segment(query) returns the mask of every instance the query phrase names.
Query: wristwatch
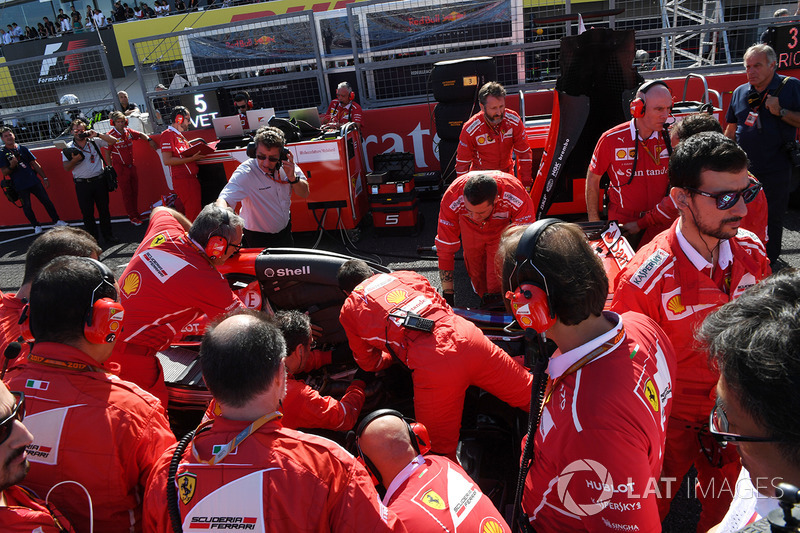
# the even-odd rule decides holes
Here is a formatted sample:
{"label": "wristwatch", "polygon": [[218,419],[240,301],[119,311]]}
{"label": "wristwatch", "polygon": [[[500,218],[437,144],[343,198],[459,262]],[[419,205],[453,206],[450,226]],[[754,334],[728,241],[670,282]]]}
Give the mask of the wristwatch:
{"label": "wristwatch", "polygon": [[293,181],[287,179],[287,182],[292,185],[298,183],[300,180],[300,178],[297,178]]}
{"label": "wristwatch", "polygon": [[788,110],[784,108],[781,108],[779,113],[782,118],[786,116],[788,114]]}

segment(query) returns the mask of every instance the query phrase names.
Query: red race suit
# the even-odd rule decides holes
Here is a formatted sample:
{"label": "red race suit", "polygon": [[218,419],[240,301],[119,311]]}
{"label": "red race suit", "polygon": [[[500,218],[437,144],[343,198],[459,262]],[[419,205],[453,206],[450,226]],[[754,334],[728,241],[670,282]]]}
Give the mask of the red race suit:
{"label": "red race suit", "polygon": [[[10,390],[24,391],[26,398],[26,426],[35,438],[27,450],[31,468],[23,484],[39,494],[44,494],[59,481],[72,480],[82,485],[91,496],[95,531],[118,532],[142,531],[141,501],[147,481],[156,462],[166,448],[176,442],[162,408],[156,398],[132,383],[124,381],[100,367],[96,361],[80,350],[66,345],[53,343],[36,343],[28,362],[8,372],[5,379]],[[70,520],[78,531],[89,531],[89,506],[84,489],[72,483],[59,486],[50,494],[50,499]]]}
{"label": "red race suit", "polygon": [[[608,220],[617,220],[620,225],[637,220],[640,229],[645,229],[652,222],[651,211],[655,210],[668,191],[668,169],[669,155],[661,131],[656,131],[646,140],[638,139],[638,151],[636,147],[638,134],[633,121],[620,124],[602,134],[596,145],[589,167],[589,171],[600,176],[607,173],[610,178]],[[636,159],[635,175],[631,181],[634,159]]]}
{"label": "red race suit", "polygon": [[360,126],[363,121],[363,111],[361,106],[353,100],[348,105],[342,105],[337,99],[333,99],[329,105],[326,112],[322,117],[322,125],[331,125],[342,126],[350,122],[354,122]]}
{"label": "red race suit", "polygon": [[140,215],[137,204],[138,194],[138,174],[133,159],[133,141],[146,138],[144,134],[130,128],[124,127],[122,133],[114,127],[107,134],[119,140],[114,144],[108,147],[112,157],[112,164],[118,174],[118,186],[122,193],[125,210],[129,218],[136,219]]}
{"label": "red race suit", "polygon": [[[696,468],[701,489],[696,493],[703,506],[700,525],[707,530],[722,519],[731,501],[732,493],[718,491],[725,479],[732,488],[739,472],[739,460],[735,448],[730,446],[722,451],[722,468],[712,467],[701,448],[698,434],[707,424],[709,414],[715,402],[718,372],[710,368],[706,352],[697,349],[694,333],[706,316],[770,274],[769,264],[763,244],[752,233],[740,228],[735,238],[720,241],[718,263],[713,274],[709,275],[710,265],[679,233],[680,219],[639,251],[617,279],[611,308],[618,312],[630,310],[648,315],[660,325],[672,341],[677,356],[678,372],[674,388],[674,405],[668,430],[663,472],[664,478],[675,478],[680,482],[693,463]],[[665,495],[659,502],[662,517],[666,516],[671,499]],[[718,490],[707,490],[713,481]]]}
{"label": "red race suit", "polygon": [[444,457],[433,455],[419,456],[413,460],[396,476],[387,489],[383,502],[390,510],[394,512],[407,529],[414,532],[434,532],[439,531],[451,533],[466,532],[511,533],[511,529],[505,521],[490,499],[482,493],[480,489],[458,464]]}
{"label": "red race suit", "polygon": [[666,428],[671,407],[671,393],[676,369],[675,356],[669,339],[652,319],[637,313],[616,314],[604,311],[604,316],[616,325],[609,331],[576,349],[552,355],[548,367],[550,381],[540,424],[535,436],[534,461],[526,479],[523,507],[536,531],[620,531],[661,532],[661,523],[656,502],[656,482],[661,471]]}
{"label": "red race suit", "polygon": [[227,282],[211,264],[199,245],[192,241],[182,226],[168,211],[163,210],[152,216],[144,239],[137,249],[119,280],[121,302],[125,310],[123,333],[115,346],[112,358],[121,365],[120,377],[134,382],[159,397],[166,407],[167,392],[160,363],[155,356],[156,352],[180,337],[182,328],[203,314],[211,318],[245,305],[232,292]]}
{"label": "red race suit", "polygon": [[444,194],[440,206],[436,243],[439,270],[453,271],[455,264],[454,258],[463,241],[465,265],[474,290],[481,297],[487,293],[501,293],[499,274],[495,270],[495,257],[502,231],[510,225],[527,224],[535,220],[535,210],[531,199],[517,180],[511,175],[500,172],[488,172],[497,182],[498,189],[493,211],[487,219],[481,222],[475,222],[468,215],[463,194],[467,180],[472,176],[482,172],[471,172],[455,179]]}
{"label": "red race suit", "polygon": [[8,362],[8,368],[12,368],[17,364],[23,361],[29,350],[29,345],[21,341],[21,329],[19,321],[25,302],[17,298],[14,294],[7,293],[3,293],[0,297],[0,336],[0,357],[3,357],[3,362],[0,366],[5,363],[5,358],[3,355],[6,349],[11,342],[20,342],[22,346],[21,354],[14,360]]}
{"label": "red race suit", "polygon": [[46,505],[44,501],[37,498],[20,486],[14,485],[2,491],[5,499],[5,506],[0,507],[0,530],[6,533],[58,533],[74,531],[68,520],[52,505]]}
{"label": "red race suit", "polygon": [[[340,401],[330,396],[323,396],[315,389],[300,380],[287,376],[287,390],[280,409],[283,414],[282,425],[287,428],[294,429],[327,429],[337,431],[347,431],[353,428],[361,412],[365,399],[364,382],[359,380],[353,381]],[[204,415],[204,420],[209,420],[221,415],[221,409],[213,398]]]}
{"label": "red race suit", "polygon": [[512,149],[517,161],[517,178],[527,188],[531,187],[533,178],[532,171],[532,151],[527,141],[527,136],[523,121],[517,113],[506,109],[500,125],[496,127],[487,124],[482,111],[476,114],[463,124],[456,155],[455,172],[460,176],[470,171],[483,170],[498,170],[513,175],[514,171],[514,163],[512,159]]}
{"label": "red race suit", "polygon": [[[190,221],[194,220],[201,210],[201,187],[197,178],[198,166],[196,162],[188,162],[180,165],[169,166],[170,173],[172,180],[172,188],[182,201],[185,210],[185,214]],[[182,154],[191,147],[181,132],[171,126],[161,134],[160,140],[162,152],[171,152],[174,157],[182,157]]]}
{"label": "red race suit", "polygon": [[[210,460],[217,448],[233,440],[250,423],[229,420],[222,416],[212,422],[211,429],[198,433],[183,454],[176,476],[183,530],[215,529],[214,523],[232,526],[224,529],[250,529],[263,532],[295,531],[310,532],[374,532],[407,531],[394,514],[382,505],[365,468],[353,457],[335,443],[326,439],[284,428],[278,419],[268,422],[247,437],[221,462],[213,466],[202,462]],[[166,491],[168,470],[174,451],[173,446],[161,458],[146,492],[144,502],[146,531],[172,532],[168,515]]]}
{"label": "red race suit", "polygon": [[[494,344],[472,323],[458,316],[424,277],[414,272],[398,271],[390,274],[379,274],[364,281],[352,291],[341,308],[340,321],[345,331],[356,362],[364,370],[375,371],[387,368],[396,359],[413,371],[415,418],[428,428],[433,452],[454,457],[459,436],[465,392],[470,385],[478,386],[514,407],[528,410],[532,377],[524,368]],[[389,314],[400,316],[411,311],[435,322],[432,333],[402,327],[403,318],[390,318]]]}

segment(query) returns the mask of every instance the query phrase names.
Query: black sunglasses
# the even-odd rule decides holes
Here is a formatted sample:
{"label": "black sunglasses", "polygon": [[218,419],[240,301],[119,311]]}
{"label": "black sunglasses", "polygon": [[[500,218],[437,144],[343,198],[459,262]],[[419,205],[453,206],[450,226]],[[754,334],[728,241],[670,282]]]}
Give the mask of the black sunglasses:
{"label": "black sunglasses", "polygon": [[735,192],[725,192],[713,194],[697,189],[689,187],[684,188],[688,191],[706,197],[715,199],[717,209],[722,210],[726,210],[732,208],[738,201],[741,196],[746,204],[754,200],[762,188],[762,184],[757,182],[753,182],[750,186],[743,190]]}
{"label": "black sunglasses", "polygon": [[257,159],[262,161],[267,159],[271,162],[278,162],[281,158],[273,156],[268,156],[261,154],[256,154]]}
{"label": "black sunglasses", "polygon": [[0,422],[0,444],[4,443],[10,436],[13,430],[13,425],[15,420],[23,421],[25,416],[25,407],[24,403],[25,397],[23,392],[17,392],[11,391],[11,393],[17,400],[10,415]]}
{"label": "black sunglasses", "polygon": [[246,109],[247,107],[247,105],[237,105],[236,108],[239,109]]}
{"label": "black sunglasses", "polygon": [[719,399],[717,399],[715,405],[710,414],[709,421],[709,431],[719,442],[726,443],[731,443],[735,444],[739,442],[775,442],[778,440],[770,437],[758,437],[741,435],[729,432],[729,423],[727,415],[722,406]]}
{"label": "black sunglasses", "polygon": [[228,244],[228,247],[230,247],[234,248],[234,253],[238,253],[241,249],[243,247],[243,243],[240,242],[239,244]]}

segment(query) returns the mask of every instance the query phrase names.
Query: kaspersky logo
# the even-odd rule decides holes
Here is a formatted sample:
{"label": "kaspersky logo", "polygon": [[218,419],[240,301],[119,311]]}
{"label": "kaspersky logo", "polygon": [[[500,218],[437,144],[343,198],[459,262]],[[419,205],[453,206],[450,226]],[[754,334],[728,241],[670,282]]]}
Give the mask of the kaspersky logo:
{"label": "kaspersky logo", "polygon": [[[44,83],[60,81],[67,81],[70,72],[74,72],[79,70],[81,65],[81,54],[72,54],[64,56],[64,63],[67,67],[67,74],[50,76],[50,69],[58,63],[58,57],[44,59],[41,66],[38,83]],[[68,41],[66,50],[76,50],[86,47],[88,40],[83,39]],[[50,43],[46,45],[44,55],[50,55],[54,54],[60,50],[64,43]]]}

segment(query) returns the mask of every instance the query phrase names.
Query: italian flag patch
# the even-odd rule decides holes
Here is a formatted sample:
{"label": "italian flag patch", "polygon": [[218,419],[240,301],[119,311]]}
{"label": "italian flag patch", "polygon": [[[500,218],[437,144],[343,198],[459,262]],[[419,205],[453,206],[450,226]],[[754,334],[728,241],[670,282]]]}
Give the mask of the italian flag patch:
{"label": "italian flag patch", "polygon": [[47,390],[49,386],[49,382],[37,380],[29,379],[26,383],[25,387],[29,389],[43,390]]}

